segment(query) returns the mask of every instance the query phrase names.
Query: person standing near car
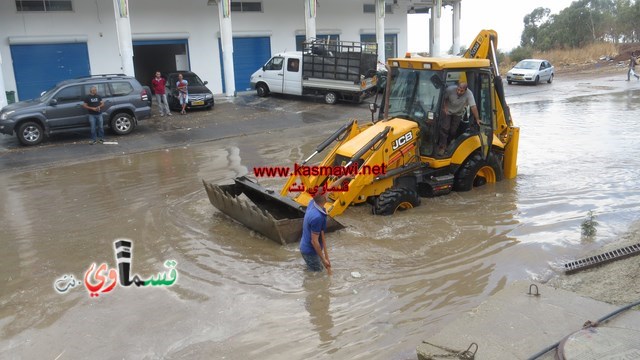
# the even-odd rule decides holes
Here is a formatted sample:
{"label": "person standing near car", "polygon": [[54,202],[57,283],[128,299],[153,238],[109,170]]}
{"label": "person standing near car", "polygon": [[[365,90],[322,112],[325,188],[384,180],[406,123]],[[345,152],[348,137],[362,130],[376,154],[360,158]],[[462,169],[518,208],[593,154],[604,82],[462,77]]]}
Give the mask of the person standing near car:
{"label": "person standing near car", "polygon": [[186,109],[185,111],[188,101],[188,81],[183,79],[183,75],[182,74],[178,74],[178,80],[176,84],[176,86],[178,90],[179,101],[181,106],[182,106],[181,110],[181,114],[186,114]]}
{"label": "person standing near car", "polygon": [[88,111],[88,116],[91,128],[91,140],[90,144],[93,145],[96,143],[96,126],[97,128],[97,135],[99,143],[103,144],[104,140],[104,127],[102,113],[102,107],[104,106],[104,102],[101,96],[97,92],[97,86],[91,86],[90,93],[84,98],[84,102],[82,106]]}
{"label": "person standing near car", "polygon": [[164,116],[164,114],[170,116],[172,115],[169,108],[167,99],[166,90],[166,79],[162,77],[160,71],[156,71],[155,76],[152,80],[152,88],[156,98],[156,101],[159,107],[160,117]]}

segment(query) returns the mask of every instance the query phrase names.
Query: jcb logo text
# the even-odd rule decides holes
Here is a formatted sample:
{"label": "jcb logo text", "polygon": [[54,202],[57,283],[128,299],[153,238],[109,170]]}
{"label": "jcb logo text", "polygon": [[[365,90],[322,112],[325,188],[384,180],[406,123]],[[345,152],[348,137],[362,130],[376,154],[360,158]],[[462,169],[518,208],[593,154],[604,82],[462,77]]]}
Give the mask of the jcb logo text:
{"label": "jcb logo text", "polygon": [[412,132],[411,131],[395,140],[392,144],[392,150],[395,150],[400,147],[411,141],[413,138]]}

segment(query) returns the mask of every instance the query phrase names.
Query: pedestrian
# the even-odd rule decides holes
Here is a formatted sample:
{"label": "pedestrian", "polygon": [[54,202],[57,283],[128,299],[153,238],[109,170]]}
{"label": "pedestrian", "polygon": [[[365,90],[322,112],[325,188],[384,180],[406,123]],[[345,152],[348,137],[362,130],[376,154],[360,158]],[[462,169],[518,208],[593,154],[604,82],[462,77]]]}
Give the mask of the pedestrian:
{"label": "pedestrian", "polygon": [[104,141],[104,127],[102,113],[102,107],[104,106],[104,102],[101,96],[97,92],[97,86],[91,86],[90,90],[90,94],[85,97],[84,102],[82,106],[88,111],[88,118],[90,123],[91,129],[91,140],[90,144],[93,145],[96,143],[96,126],[97,128],[97,132],[98,142],[102,144]]}
{"label": "pedestrian", "polygon": [[467,82],[461,82],[457,85],[452,85],[446,88],[444,102],[444,118],[440,130],[438,155],[442,156],[449,142],[449,138],[454,139],[467,106],[470,106],[473,115],[478,125],[481,121],[478,113],[476,104],[473,93],[469,90]]}
{"label": "pedestrian", "polygon": [[161,71],[156,71],[155,76],[152,80],[152,88],[156,98],[156,101],[159,107],[159,111],[161,117],[165,115],[171,116],[172,115],[169,108],[167,99],[166,90],[166,79],[161,76]]}
{"label": "pedestrian", "polygon": [[627,81],[631,81],[630,80],[631,75],[635,76],[639,81],[640,79],[640,75],[638,75],[635,71],[635,67],[638,63],[638,59],[635,51],[631,53],[631,57],[629,63],[629,67],[627,77]]}
{"label": "pedestrian", "polygon": [[176,86],[178,90],[178,94],[181,107],[181,114],[186,114],[186,109],[185,111],[188,101],[188,81],[183,79],[183,75],[179,73],[178,78],[178,82],[177,80]]}
{"label": "pedestrian", "polygon": [[309,203],[306,210],[303,222],[303,229],[300,244],[300,251],[309,271],[316,272],[322,271],[324,266],[327,270],[328,275],[332,274],[330,261],[327,250],[326,235],[326,222],[327,214],[324,206],[326,203],[326,194],[320,190]]}

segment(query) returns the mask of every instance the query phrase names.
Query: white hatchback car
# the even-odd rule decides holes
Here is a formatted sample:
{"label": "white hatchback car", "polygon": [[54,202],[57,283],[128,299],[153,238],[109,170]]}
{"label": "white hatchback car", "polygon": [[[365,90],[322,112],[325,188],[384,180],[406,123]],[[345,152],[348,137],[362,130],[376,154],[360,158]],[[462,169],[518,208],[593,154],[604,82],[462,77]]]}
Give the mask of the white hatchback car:
{"label": "white hatchback car", "polygon": [[524,59],[516,64],[507,74],[507,83],[512,84],[513,82],[530,83],[537,84],[543,81],[550,83],[553,81],[555,70],[553,65],[547,60],[535,59]]}

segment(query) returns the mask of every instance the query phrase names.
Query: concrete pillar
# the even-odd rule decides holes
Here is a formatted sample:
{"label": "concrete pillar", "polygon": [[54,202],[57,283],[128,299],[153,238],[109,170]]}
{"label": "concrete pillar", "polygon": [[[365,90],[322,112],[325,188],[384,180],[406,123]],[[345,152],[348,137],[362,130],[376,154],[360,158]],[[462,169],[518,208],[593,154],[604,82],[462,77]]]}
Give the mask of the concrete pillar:
{"label": "concrete pillar", "polygon": [[129,76],[134,76],[133,53],[133,49],[129,14],[128,5],[128,1],[122,0],[114,0],[114,6],[117,34],[121,59],[121,69],[123,73]]}
{"label": "concrete pillar", "polygon": [[376,24],[376,39],[378,46],[378,61],[384,64],[386,60],[385,47],[385,33],[384,29],[385,11],[385,0],[376,0],[375,4]]}
{"label": "concrete pillar", "polygon": [[431,8],[430,37],[430,56],[437,57],[441,55],[440,48],[440,21],[442,5],[442,0],[436,0],[433,7]]}
{"label": "concrete pillar", "polygon": [[453,3],[452,22],[452,27],[453,47],[452,49],[453,55],[458,55],[461,46],[460,41],[460,31],[461,9],[461,1],[457,1]]}
{"label": "concrete pillar", "polygon": [[233,36],[232,29],[230,0],[218,0],[218,7],[220,27],[221,40],[223,60],[226,95],[230,97],[236,96],[233,55]]}
{"label": "concrete pillar", "polygon": [[3,75],[2,66],[3,63],[1,53],[0,56],[0,109],[9,104],[8,103],[6,96],[4,81]]}
{"label": "concrete pillar", "polygon": [[317,0],[304,0],[305,17],[304,15],[305,23],[305,32],[306,40],[308,41],[316,38],[316,20]]}

